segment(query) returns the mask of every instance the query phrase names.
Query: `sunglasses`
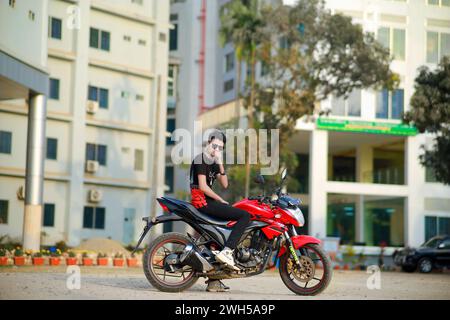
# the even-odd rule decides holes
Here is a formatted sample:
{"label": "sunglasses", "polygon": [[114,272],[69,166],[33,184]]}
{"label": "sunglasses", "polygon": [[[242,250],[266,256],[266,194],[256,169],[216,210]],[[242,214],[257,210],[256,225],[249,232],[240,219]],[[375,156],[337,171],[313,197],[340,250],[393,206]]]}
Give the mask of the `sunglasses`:
{"label": "sunglasses", "polygon": [[216,150],[217,149],[221,151],[223,151],[224,147],[217,144],[212,144],[212,148]]}

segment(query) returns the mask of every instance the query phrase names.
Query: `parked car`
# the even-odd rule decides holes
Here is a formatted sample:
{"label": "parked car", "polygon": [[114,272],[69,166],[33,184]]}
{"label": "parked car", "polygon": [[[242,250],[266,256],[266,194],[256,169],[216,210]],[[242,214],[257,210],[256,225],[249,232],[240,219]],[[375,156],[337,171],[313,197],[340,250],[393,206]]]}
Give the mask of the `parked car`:
{"label": "parked car", "polygon": [[405,248],[400,250],[396,250],[393,254],[394,263],[402,268],[403,271],[408,272],[413,272],[417,269],[423,273],[428,273],[435,269],[450,268],[450,235],[442,235],[440,236],[436,236],[430,239],[418,248]]}

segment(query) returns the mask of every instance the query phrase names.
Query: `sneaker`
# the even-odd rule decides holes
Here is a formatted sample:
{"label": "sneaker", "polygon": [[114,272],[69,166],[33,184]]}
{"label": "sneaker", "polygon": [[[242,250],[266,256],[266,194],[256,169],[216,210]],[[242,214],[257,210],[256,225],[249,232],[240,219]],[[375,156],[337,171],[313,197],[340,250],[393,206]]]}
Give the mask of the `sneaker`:
{"label": "sneaker", "polygon": [[233,250],[230,249],[226,247],[227,248],[225,248],[217,254],[216,254],[215,258],[216,260],[225,264],[235,270],[237,271],[241,270],[235,264],[234,258],[233,255]]}
{"label": "sneaker", "polygon": [[225,285],[222,281],[218,280],[210,280],[210,279],[205,282],[206,283],[207,283],[208,287],[207,285],[206,291],[211,292],[227,292],[231,289],[229,287]]}

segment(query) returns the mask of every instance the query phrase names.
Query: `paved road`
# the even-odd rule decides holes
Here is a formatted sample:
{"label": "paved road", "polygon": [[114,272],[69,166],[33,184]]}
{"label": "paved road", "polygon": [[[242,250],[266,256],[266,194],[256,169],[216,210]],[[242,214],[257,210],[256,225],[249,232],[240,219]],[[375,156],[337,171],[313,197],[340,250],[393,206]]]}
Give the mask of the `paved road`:
{"label": "paved road", "polygon": [[231,288],[231,292],[221,293],[209,293],[204,291],[206,287],[202,278],[188,291],[173,294],[160,292],[151,286],[139,268],[122,269],[95,267],[81,267],[81,289],[68,290],[66,283],[69,275],[65,273],[65,267],[1,267],[0,272],[0,299],[235,299],[239,300],[252,299],[391,299],[450,299],[450,273],[422,274],[418,273],[410,274],[398,272],[381,272],[381,289],[367,289],[367,281],[371,274],[361,271],[334,271],[332,282],[325,292],[315,297],[302,297],[294,295],[283,284],[276,271],[270,271],[259,276],[243,279],[234,279],[225,281]]}

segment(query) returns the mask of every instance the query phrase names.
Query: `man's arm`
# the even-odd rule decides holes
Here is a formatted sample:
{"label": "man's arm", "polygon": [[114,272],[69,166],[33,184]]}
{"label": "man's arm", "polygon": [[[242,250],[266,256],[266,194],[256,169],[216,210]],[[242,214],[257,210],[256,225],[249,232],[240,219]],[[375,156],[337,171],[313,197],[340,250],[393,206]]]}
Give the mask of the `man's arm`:
{"label": "man's arm", "polygon": [[224,200],[218,195],[207,185],[206,180],[206,175],[202,174],[198,174],[198,178],[199,186],[200,190],[201,190],[208,196],[214,199],[223,203],[228,203]]}
{"label": "man's arm", "polygon": [[220,173],[216,175],[216,177],[219,181],[222,186],[222,187],[226,189],[228,186],[228,179],[226,175],[219,174],[221,173],[225,173],[224,167],[223,164],[218,164]]}

